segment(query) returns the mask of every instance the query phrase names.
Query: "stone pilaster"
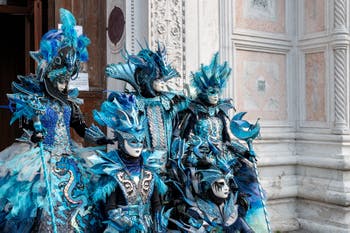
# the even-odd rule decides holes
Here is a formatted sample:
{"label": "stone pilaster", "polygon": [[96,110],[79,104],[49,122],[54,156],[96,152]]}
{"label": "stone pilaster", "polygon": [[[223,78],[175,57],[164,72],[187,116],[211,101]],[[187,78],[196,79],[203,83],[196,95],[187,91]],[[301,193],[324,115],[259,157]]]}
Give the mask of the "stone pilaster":
{"label": "stone pilaster", "polygon": [[331,41],[334,57],[334,124],[333,133],[337,134],[341,134],[348,131],[349,125],[349,113],[348,76],[349,76],[348,65],[349,32],[347,28],[347,8],[347,0],[335,0],[334,3],[334,28],[333,32],[332,43]]}
{"label": "stone pilaster", "polygon": [[167,49],[168,57],[168,61],[177,69],[181,76],[185,77],[185,58],[184,54],[185,48],[185,36],[184,32],[185,22],[185,0],[150,0],[149,3],[150,27],[150,37],[149,39],[151,48],[156,49],[158,41],[164,43]]}
{"label": "stone pilaster", "polygon": [[334,1],[334,31],[337,32],[345,32],[347,31],[346,27],[347,23],[347,13],[346,15],[347,9],[347,3],[346,5],[347,0],[338,0]]}
{"label": "stone pilaster", "polygon": [[342,133],[348,129],[348,110],[349,112],[348,103],[348,89],[347,91],[348,81],[347,58],[348,46],[345,44],[336,44],[333,46],[334,54],[334,115],[334,133]]}

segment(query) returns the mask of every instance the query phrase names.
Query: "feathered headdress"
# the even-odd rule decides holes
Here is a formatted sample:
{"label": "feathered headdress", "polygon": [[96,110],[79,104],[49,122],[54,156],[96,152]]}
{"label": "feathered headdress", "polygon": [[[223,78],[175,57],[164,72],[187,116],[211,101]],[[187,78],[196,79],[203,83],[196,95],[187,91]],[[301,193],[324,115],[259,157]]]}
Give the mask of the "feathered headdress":
{"label": "feathered headdress", "polygon": [[219,169],[215,168],[210,168],[212,169],[205,169],[196,171],[196,176],[198,180],[199,187],[200,193],[205,194],[211,187],[214,182],[220,179],[225,179],[227,182],[231,177],[232,179],[232,175],[233,174],[229,173],[226,174]]}
{"label": "feathered headdress", "polygon": [[198,169],[196,172],[197,177],[199,186],[198,188],[203,190],[201,191],[206,192],[216,180],[220,179],[224,179],[227,181],[231,179],[233,179],[235,167],[237,163],[237,159],[234,157],[229,155],[225,155],[216,158],[216,163],[211,165],[209,168],[205,169]]}
{"label": "feathered headdress", "polygon": [[195,88],[197,93],[204,93],[210,88],[208,87],[213,87],[218,88],[221,92],[222,90],[225,86],[231,72],[231,68],[229,68],[227,62],[226,62],[222,65],[218,64],[218,53],[215,53],[210,64],[208,66],[204,66],[202,63],[200,70],[195,73],[192,73],[192,84],[194,88]]}
{"label": "feathered headdress", "polygon": [[125,51],[124,56],[126,63],[112,64],[107,65],[105,72],[106,76],[109,77],[128,82],[135,90],[138,94],[155,95],[152,85],[152,82],[156,79],[162,79],[166,81],[172,78],[180,76],[179,74],[171,65],[167,63],[167,55],[166,48],[158,42],[158,46],[156,51],[151,51],[149,47],[143,48],[141,46],[141,51],[136,55],[132,55]]}
{"label": "feathered headdress", "polygon": [[87,47],[90,43],[90,40],[84,35],[78,36],[74,27],[76,26],[76,21],[72,13],[65,9],[61,8],[60,11],[60,17],[62,25],[60,30],[53,29],[46,33],[41,39],[39,51],[35,51],[30,53],[32,57],[38,64],[37,75],[40,80],[44,80],[44,78],[49,78],[52,83],[58,77],[69,79],[73,76],[77,77],[80,66],[80,62],[84,62],[88,60],[88,54]]}
{"label": "feathered headdress", "polygon": [[136,99],[134,95],[124,94],[125,93],[112,92],[109,97],[108,100],[102,103],[100,111],[94,110],[93,113],[94,118],[100,125],[109,127],[113,130],[116,138],[119,139],[128,139],[135,138],[139,142],[143,142],[145,135],[145,130],[144,125],[145,117],[142,115],[140,115],[136,105]]}

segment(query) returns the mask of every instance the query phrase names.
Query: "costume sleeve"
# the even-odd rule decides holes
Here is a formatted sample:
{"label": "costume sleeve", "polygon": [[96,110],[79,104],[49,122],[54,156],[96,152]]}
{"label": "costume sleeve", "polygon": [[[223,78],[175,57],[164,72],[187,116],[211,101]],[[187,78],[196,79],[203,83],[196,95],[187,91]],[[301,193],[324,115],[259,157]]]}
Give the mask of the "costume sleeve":
{"label": "costume sleeve", "polygon": [[79,106],[73,103],[71,106],[72,107],[72,111],[70,123],[70,127],[72,127],[80,137],[84,137],[85,136],[85,132],[87,128],[87,126],[83,118],[83,114],[82,114],[80,109]]}
{"label": "costume sleeve", "polygon": [[188,137],[193,130],[194,124],[196,120],[196,116],[189,111],[185,111],[178,114],[177,118],[177,122],[174,129],[173,135],[174,137],[178,137],[188,139]]}
{"label": "costume sleeve", "polygon": [[190,99],[188,97],[180,95],[175,95],[173,99],[172,97],[171,103],[172,101],[172,107],[170,112],[169,112],[171,120],[172,119],[176,116],[178,112],[180,112],[184,110],[188,107],[190,103]]}
{"label": "costume sleeve", "polygon": [[151,199],[151,204],[154,226],[154,231],[152,232],[159,233],[163,233],[167,232],[168,219],[169,219],[171,211],[171,209],[167,210],[169,211],[164,212],[164,208],[162,208],[159,191],[158,190],[157,186],[155,186],[154,189]]}
{"label": "costume sleeve", "polygon": [[118,194],[116,190],[114,191],[108,196],[107,195],[106,201],[105,208],[104,208],[106,212],[106,215],[108,215],[108,211],[115,209],[119,208],[118,207],[118,203],[117,202],[118,198]]}
{"label": "costume sleeve", "polygon": [[155,184],[154,189],[151,199],[151,207],[153,212],[156,213],[154,212],[158,212],[160,211],[162,207],[160,199],[160,195],[157,187]]}
{"label": "costume sleeve", "polygon": [[77,105],[73,103],[72,106],[72,111],[70,123],[70,127],[72,127],[80,137],[84,138],[85,141],[94,143],[98,145],[101,145],[114,144],[113,140],[107,138],[103,132],[96,126],[92,125],[89,129],[86,124],[82,113],[78,105]]}

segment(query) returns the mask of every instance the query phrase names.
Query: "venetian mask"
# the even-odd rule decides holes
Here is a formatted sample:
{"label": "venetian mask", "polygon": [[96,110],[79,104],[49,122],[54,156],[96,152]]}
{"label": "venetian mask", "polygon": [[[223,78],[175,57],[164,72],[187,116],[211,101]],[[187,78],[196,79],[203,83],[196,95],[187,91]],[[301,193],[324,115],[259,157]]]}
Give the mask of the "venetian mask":
{"label": "venetian mask", "polygon": [[165,83],[163,79],[157,79],[153,81],[152,85],[153,89],[157,92],[163,92],[167,91],[167,88]]}
{"label": "venetian mask", "polygon": [[69,79],[63,78],[57,78],[54,82],[54,84],[53,84],[55,88],[57,88],[58,91],[62,93],[66,93],[68,88]]}
{"label": "venetian mask", "polygon": [[143,143],[138,141],[135,139],[131,139],[127,140],[124,140],[124,147],[125,153],[132,157],[134,157],[136,158],[140,156],[143,148]]}
{"label": "venetian mask", "polygon": [[225,179],[221,178],[217,180],[211,185],[211,187],[212,191],[215,196],[219,198],[226,199],[228,197],[229,193],[229,187]]}
{"label": "venetian mask", "polygon": [[213,105],[217,105],[217,104],[219,100],[219,89],[214,87],[209,87],[206,93],[207,101],[209,104]]}

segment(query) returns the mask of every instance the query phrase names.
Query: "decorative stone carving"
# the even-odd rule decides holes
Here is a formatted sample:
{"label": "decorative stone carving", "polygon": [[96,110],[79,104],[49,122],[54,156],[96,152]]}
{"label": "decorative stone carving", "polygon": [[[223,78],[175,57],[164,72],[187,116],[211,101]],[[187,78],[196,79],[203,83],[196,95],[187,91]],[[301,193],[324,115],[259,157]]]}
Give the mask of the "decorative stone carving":
{"label": "decorative stone carving", "polygon": [[342,31],[346,30],[346,0],[337,0],[335,1],[334,2],[334,27],[336,31]]}
{"label": "decorative stone carving", "polygon": [[150,45],[151,48],[156,49],[158,41],[164,43],[167,49],[168,57],[168,61],[171,62],[172,66],[175,67],[183,78],[180,82],[181,87],[185,76],[185,58],[184,53],[185,47],[185,36],[184,32],[185,16],[185,0],[150,0]]}
{"label": "decorative stone carving", "polygon": [[346,66],[347,49],[346,45],[340,46],[342,45],[336,45],[334,48],[334,91],[335,113],[335,132],[336,130],[339,134],[347,128],[347,99]]}
{"label": "decorative stone carving", "polygon": [[130,35],[131,40],[131,44],[130,42],[131,48],[131,52],[134,53],[135,53],[135,22],[135,0],[130,0],[130,31],[131,37]]}
{"label": "decorative stone carving", "polygon": [[344,0],[335,0],[334,3],[334,34],[332,43],[334,55],[334,122],[334,127],[333,131],[337,134],[341,134],[349,130],[349,125],[348,113],[349,109],[348,104],[348,91],[347,87],[348,83],[347,79],[349,74],[347,68],[348,64],[348,42],[344,38],[345,35],[348,34],[347,25],[347,13],[348,15],[347,7],[348,1]]}

